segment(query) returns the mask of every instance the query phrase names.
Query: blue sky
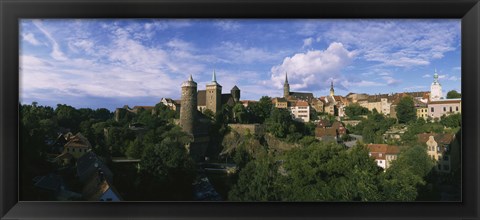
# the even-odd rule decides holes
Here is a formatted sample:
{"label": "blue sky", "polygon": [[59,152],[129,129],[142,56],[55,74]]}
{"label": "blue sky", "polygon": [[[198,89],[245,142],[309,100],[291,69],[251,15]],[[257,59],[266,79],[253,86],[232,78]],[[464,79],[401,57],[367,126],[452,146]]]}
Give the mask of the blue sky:
{"label": "blue sky", "polygon": [[235,84],[241,89],[241,100],[257,100],[262,96],[281,97],[285,72],[288,72],[291,90],[311,92],[317,97],[328,95],[331,80],[335,86],[335,95],[345,95],[351,92],[373,94],[412,91],[429,91],[436,67],[444,93],[454,89],[461,92],[461,61],[460,20],[439,19],[435,20],[410,20],[406,19],[388,20],[343,19],[329,20],[284,20],[280,19],[270,20],[246,19],[229,20],[209,19],[88,19],[45,19],[41,20],[21,19],[20,24],[20,102],[28,104],[35,101],[42,105],[55,106],[59,103],[71,105],[78,108],[86,107],[115,109],[124,105],[155,105],[163,97],[180,99],[180,85],[191,73],[199,88],[204,90],[215,69],[218,81],[223,87],[223,93],[228,93]]}

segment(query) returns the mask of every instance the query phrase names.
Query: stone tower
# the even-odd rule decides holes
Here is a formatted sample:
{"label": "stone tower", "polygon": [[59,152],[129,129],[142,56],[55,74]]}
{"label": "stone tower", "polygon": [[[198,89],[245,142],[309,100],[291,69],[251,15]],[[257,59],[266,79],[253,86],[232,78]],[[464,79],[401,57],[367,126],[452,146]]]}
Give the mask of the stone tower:
{"label": "stone tower", "polygon": [[438,76],[436,68],[435,71],[434,75],[434,79],[433,83],[431,85],[431,90],[430,97],[432,101],[438,100],[442,98],[442,87],[440,83],[438,81]]}
{"label": "stone tower", "polygon": [[222,86],[216,82],[216,76],[215,71],[213,71],[212,80],[212,82],[208,83],[206,86],[206,108],[211,110],[211,111],[215,113],[221,110],[221,98]]}
{"label": "stone tower", "polygon": [[330,97],[331,95],[333,98],[334,94],[333,81],[331,83],[330,93]]}
{"label": "stone tower", "polygon": [[240,98],[240,89],[235,85],[231,90],[231,94],[235,102],[239,102]]}
{"label": "stone tower", "polygon": [[287,98],[288,97],[290,93],[289,89],[290,89],[288,81],[287,73],[286,72],[284,85],[283,88],[284,86],[283,90],[284,88],[284,98]]}
{"label": "stone tower", "polygon": [[183,131],[189,134],[193,135],[195,130],[195,123],[197,116],[197,83],[193,79],[190,74],[188,81],[183,82],[181,87],[182,91],[181,96],[180,121],[180,125]]}

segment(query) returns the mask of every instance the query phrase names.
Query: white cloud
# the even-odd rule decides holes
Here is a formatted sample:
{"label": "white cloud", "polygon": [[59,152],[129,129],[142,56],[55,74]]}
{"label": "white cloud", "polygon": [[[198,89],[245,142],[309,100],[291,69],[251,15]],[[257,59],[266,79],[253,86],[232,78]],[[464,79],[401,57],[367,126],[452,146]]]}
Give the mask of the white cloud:
{"label": "white cloud", "polygon": [[419,85],[415,86],[407,87],[404,88],[405,91],[417,91],[422,90],[427,88],[427,86]]}
{"label": "white cloud", "polygon": [[349,51],[340,43],[333,43],[325,50],[314,50],[303,53],[298,53],[290,57],[286,57],[281,64],[271,68],[271,79],[273,82],[273,86],[277,88],[282,88],[286,71],[288,74],[290,86],[293,89],[301,89],[318,90],[329,85],[331,80],[335,81],[340,78],[342,69],[351,63],[355,56],[355,51]]}
{"label": "white cloud", "polygon": [[40,42],[36,39],[34,34],[32,33],[26,33],[22,34],[23,41],[24,40],[29,43],[36,46],[40,45]]}
{"label": "white cloud", "polygon": [[397,85],[401,83],[401,80],[396,79],[393,77],[389,76],[385,76],[381,78],[384,80],[386,81],[384,82],[388,83],[386,84],[390,86],[391,85]]}
{"label": "white cloud", "polygon": [[379,62],[387,66],[408,67],[429,65],[432,60],[441,59],[445,53],[452,51],[456,49],[460,31],[460,27],[459,23],[446,23],[441,21],[423,20],[363,20],[359,21],[351,21],[334,23],[329,31],[326,32],[325,37],[331,41],[342,42],[348,47],[359,48],[360,57],[368,61],[372,61]]}
{"label": "white cloud", "polygon": [[302,48],[309,47],[311,46],[314,40],[314,39],[310,37],[311,38],[307,38],[303,40],[303,44]]}
{"label": "white cloud", "polygon": [[228,63],[239,63],[248,64],[268,61],[272,61],[278,59],[282,56],[282,52],[273,53],[261,48],[255,47],[248,47],[236,42],[222,42],[220,46],[214,49],[217,52],[219,60],[220,61]]}
{"label": "white cloud", "polygon": [[372,81],[363,80],[356,82],[349,81],[347,80],[348,81],[343,81],[342,84],[343,86],[348,88],[351,87],[364,87],[381,86],[385,86],[385,84],[384,83],[380,83]]}
{"label": "white cloud", "polygon": [[228,31],[236,30],[240,28],[240,24],[237,22],[229,20],[221,20],[217,21],[213,24],[223,30]]}
{"label": "white cloud", "polygon": [[51,57],[59,61],[64,61],[68,59],[61,50],[59,45],[56,40],[52,37],[51,33],[44,28],[42,22],[39,20],[34,20],[33,23],[47,38],[50,41],[52,49],[52,52],[50,53]]}
{"label": "white cloud", "polygon": [[423,78],[428,78],[433,77],[429,74],[426,74],[421,77]]}

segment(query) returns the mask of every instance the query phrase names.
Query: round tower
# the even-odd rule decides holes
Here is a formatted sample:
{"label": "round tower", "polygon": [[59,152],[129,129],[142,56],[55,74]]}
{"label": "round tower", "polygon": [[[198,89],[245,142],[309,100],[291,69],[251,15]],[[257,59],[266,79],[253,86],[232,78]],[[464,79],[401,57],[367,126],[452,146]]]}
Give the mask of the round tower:
{"label": "round tower", "polygon": [[187,81],[183,82],[181,87],[182,91],[181,96],[180,121],[180,125],[185,132],[192,135],[194,134],[194,126],[196,118],[197,108],[197,83],[193,79],[191,75]]}
{"label": "round tower", "polygon": [[289,95],[290,94],[289,89],[289,85],[288,81],[287,72],[285,76],[284,89],[284,98],[287,98]]}
{"label": "round tower", "polygon": [[235,102],[239,102],[240,98],[240,89],[235,85],[231,90],[231,94]]}

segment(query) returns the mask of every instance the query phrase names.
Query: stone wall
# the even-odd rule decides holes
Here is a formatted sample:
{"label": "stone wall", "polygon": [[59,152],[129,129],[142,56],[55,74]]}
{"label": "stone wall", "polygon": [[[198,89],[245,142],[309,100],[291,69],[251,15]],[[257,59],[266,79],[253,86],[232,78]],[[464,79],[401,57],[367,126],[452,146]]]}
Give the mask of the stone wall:
{"label": "stone wall", "polygon": [[265,129],[263,125],[259,124],[228,124],[229,127],[233,130],[243,135],[249,133],[253,135],[257,134],[258,135],[263,135],[265,131]]}

